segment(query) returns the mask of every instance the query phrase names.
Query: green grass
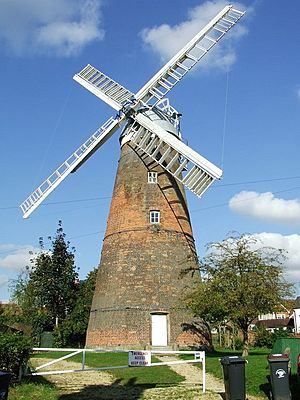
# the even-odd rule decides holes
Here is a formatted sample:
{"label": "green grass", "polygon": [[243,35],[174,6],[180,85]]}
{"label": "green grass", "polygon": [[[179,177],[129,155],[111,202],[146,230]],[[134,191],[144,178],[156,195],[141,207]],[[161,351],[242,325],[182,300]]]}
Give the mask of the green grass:
{"label": "green grass", "polygon": [[[109,371],[120,381],[119,384],[126,385],[130,382],[138,385],[147,384],[155,386],[162,386],[175,385],[183,381],[184,378],[175,373],[167,366],[159,366],[155,367],[142,367],[132,368],[116,369]],[[98,368],[112,366],[126,366],[128,363],[128,353],[111,353],[107,352],[103,353],[92,353],[86,352],[86,366],[92,368]],[[35,357],[58,358],[69,353],[55,352],[48,352],[46,353],[40,353],[33,356]],[[82,363],[82,354],[75,355],[68,360],[72,361]],[[152,363],[160,361],[153,357],[152,357]]]}
{"label": "green grass", "polygon": [[[268,391],[268,381],[267,376],[269,372],[267,357],[269,350],[261,349],[256,349],[250,352],[249,357],[245,357],[247,361],[245,365],[246,385],[246,390],[249,395],[260,396],[264,396],[264,390]],[[241,352],[226,350],[222,349],[211,354],[207,354],[206,361],[206,371],[223,380],[223,369],[219,359],[225,356],[232,355],[236,355],[241,356]]]}
{"label": "green grass", "polygon": [[[249,356],[244,358],[248,361],[245,365],[246,389],[247,394],[259,397],[266,398],[269,393],[270,389],[268,377],[269,375],[269,367],[267,359],[268,354],[270,354],[270,349],[262,349],[256,348],[251,350]],[[212,353],[206,353],[206,372],[210,373],[216,377],[223,380],[223,368],[219,360],[224,356],[236,355],[241,356],[242,352],[225,349],[218,349]],[[290,381],[291,390],[294,395],[293,399],[299,399],[299,394],[295,394],[299,391],[296,384],[296,376],[293,374]],[[201,364],[195,364],[201,368]]]}
{"label": "green grass", "polygon": [[42,382],[36,379],[30,380],[25,380],[20,384],[10,387],[9,392],[9,400],[39,400],[43,399],[52,400],[58,400],[59,396],[58,392],[55,387],[44,381]]}
{"label": "green grass", "polygon": [[[183,378],[174,372],[167,366],[159,366],[157,367],[142,367],[110,370],[111,372],[116,378],[120,380],[120,384],[126,385],[130,382],[139,385],[147,384],[157,386],[175,385],[184,380]],[[128,353],[86,353],[86,365],[93,368],[109,366],[120,366],[128,364]],[[81,356],[76,356],[73,361],[81,362]],[[159,362],[156,358],[152,356],[152,362]]]}
{"label": "green grass", "polygon": [[[119,385],[134,387],[143,386],[152,387],[175,386],[184,379],[172,371],[166,366],[157,366],[159,367],[142,368],[144,367],[111,370]],[[268,381],[269,369],[267,360],[267,356],[271,351],[267,349],[253,349],[246,358],[247,362],[245,365],[246,383],[246,390],[248,395],[257,396],[266,399],[266,393],[269,393],[269,385]],[[58,400],[59,397],[57,389],[49,384],[45,379],[35,380],[31,380],[11,389],[9,400],[35,400],[39,399]],[[86,353],[86,366],[93,368],[109,366],[116,366],[127,365],[128,357],[127,353]],[[213,353],[206,353],[206,371],[223,380],[223,369],[219,360],[224,356],[233,355],[237,355],[241,356],[241,352],[224,349],[219,349]],[[48,353],[37,354],[32,357],[58,358],[68,353],[54,352]],[[295,383],[295,376],[292,376],[292,393],[294,393],[293,399],[298,399],[297,390]],[[81,354],[68,359],[72,361],[82,362]],[[153,357],[152,362],[158,361]],[[181,356],[186,359],[190,356]],[[194,364],[200,367],[202,364]]]}
{"label": "green grass", "polygon": [[[165,366],[159,366],[157,367],[144,367],[116,369],[109,371],[112,373],[119,385],[158,387],[175,386],[185,379]],[[45,379],[42,377],[33,377],[33,378],[25,380],[20,384],[10,388],[9,395],[9,400],[39,400],[43,399],[52,400],[59,400],[60,396],[57,389]],[[122,366],[128,364],[128,353],[86,353],[86,367],[95,368],[110,366]],[[61,357],[70,353],[58,352],[47,352],[43,353],[36,353],[31,358],[36,358],[43,357],[53,359]],[[82,363],[82,354],[69,358],[70,361]],[[151,357],[153,363],[158,361],[155,357]]]}

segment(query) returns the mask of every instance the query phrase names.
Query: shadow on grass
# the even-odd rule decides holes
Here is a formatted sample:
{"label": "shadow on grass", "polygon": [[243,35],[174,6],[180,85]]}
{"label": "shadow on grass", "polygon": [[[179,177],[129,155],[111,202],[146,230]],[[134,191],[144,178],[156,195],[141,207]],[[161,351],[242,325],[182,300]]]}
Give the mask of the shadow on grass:
{"label": "shadow on grass", "polygon": [[[22,378],[21,384],[33,383],[36,385],[41,385],[50,387],[55,388],[55,386],[53,383],[46,379],[42,376],[26,376]],[[16,382],[16,386],[18,383],[19,382]]]}
{"label": "shadow on grass", "polygon": [[[231,355],[232,353],[232,351],[228,352],[230,351],[214,350],[213,351],[207,352],[206,353],[206,357],[213,358],[219,358],[225,356]],[[233,354],[235,354],[239,353],[238,351]]]}
{"label": "shadow on grass", "polygon": [[122,379],[118,379],[110,385],[89,385],[80,390],[78,393],[63,394],[59,396],[59,400],[123,400],[127,399],[134,400],[140,399],[142,395],[145,390],[157,387],[157,384],[135,384],[136,378],[130,378],[126,385],[122,384],[121,385]]}
{"label": "shadow on grass", "polygon": [[[238,350],[226,349],[227,350],[220,349],[215,349],[209,352],[206,352],[206,356],[209,357],[220,357],[224,356],[237,355],[242,356],[242,350]],[[256,356],[256,355],[260,356],[264,355],[268,356],[267,355],[271,352],[267,350],[256,350],[250,349],[249,351],[249,355],[252,356]]]}
{"label": "shadow on grass", "polygon": [[270,375],[268,375],[266,376],[267,382],[260,385],[259,384],[259,389],[265,394],[268,399],[271,399],[270,392],[271,394],[271,386],[270,379]]}

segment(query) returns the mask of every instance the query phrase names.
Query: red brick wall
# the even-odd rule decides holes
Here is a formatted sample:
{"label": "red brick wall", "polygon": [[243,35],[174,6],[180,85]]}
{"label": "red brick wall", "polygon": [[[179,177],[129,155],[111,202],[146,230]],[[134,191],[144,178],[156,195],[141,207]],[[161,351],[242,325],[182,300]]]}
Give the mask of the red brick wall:
{"label": "red brick wall", "polygon": [[[193,279],[190,274],[181,277],[182,270],[188,267],[197,268],[195,246],[184,191],[181,185],[149,159],[143,159],[126,143],[122,148],[110,211],[104,240],[87,336],[87,346],[133,347],[142,346],[151,346],[151,313],[160,311],[168,314],[169,326],[169,346],[195,344],[195,338],[182,331],[181,324],[191,320],[191,316],[180,310],[182,297],[198,280],[197,273]],[[161,217],[160,224],[156,225],[149,224],[149,214],[150,210],[159,210]],[[147,184],[147,174],[150,170],[158,172],[158,184]]]}

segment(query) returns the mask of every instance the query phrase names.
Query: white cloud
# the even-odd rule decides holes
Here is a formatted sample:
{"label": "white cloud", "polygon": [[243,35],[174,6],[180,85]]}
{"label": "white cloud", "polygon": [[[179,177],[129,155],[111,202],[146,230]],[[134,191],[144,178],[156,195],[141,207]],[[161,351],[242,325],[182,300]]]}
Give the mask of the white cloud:
{"label": "white cloud", "polygon": [[278,233],[268,233],[264,232],[262,233],[250,235],[258,239],[263,245],[285,250],[287,253],[287,259],[285,263],[286,272],[285,274],[287,279],[292,282],[300,282],[300,235],[294,234],[285,236]]}
{"label": "white cloud", "polygon": [[[177,25],[172,26],[165,24],[151,28],[146,28],[141,32],[141,36],[144,42],[151,50],[160,55],[161,59],[164,61],[171,58],[181,48],[215,16],[228,3],[222,0],[207,1],[196,7],[189,10],[187,20]],[[230,41],[226,40],[226,36],[203,60],[201,64],[201,68],[210,69],[214,68],[219,69],[227,69],[235,62],[236,56],[234,46],[237,40],[246,33],[246,29],[241,25],[237,24],[232,30],[230,34]],[[242,10],[246,9],[245,5],[235,4],[235,8]]]}
{"label": "white cloud", "polygon": [[21,246],[10,244],[0,245],[2,255],[4,251],[8,255],[0,256],[0,267],[10,272],[18,272],[28,265],[30,265],[30,259],[34,256],[29,253],[34,253],[38,250],[33,247],[34,246],[26,245]]}
{"label": "white cloud", "polygon": [[275,197],[272,192],[259,193],[252,191],[242,191],[230,199],[229,204],[230,209],[235,212],[244,215],[258,219],[275,223],[294,225],[300,224],[300,199],[287,200]]}
{"label": "white cloud", "polygon": [[15,247],[15,245],[13,244],[8,243],[10,244],[0,244],[0,254],[4,252],[9,252],[9,251],[14,249]]}
{"label": "white cloud", "polygon": [[102,40],[104,36],[104,32],[100,27],[100,12],[101,0],[42,0],[0,0],[0,43],[4,42],[8,48],[18,55],[31,54],[47,54],[67,57],[78,53],[87,45],[95,40]]}
{"label": "white cloud", "polygon": [[299,86],[296,90],[297,97],[300,99],[300,88]]}

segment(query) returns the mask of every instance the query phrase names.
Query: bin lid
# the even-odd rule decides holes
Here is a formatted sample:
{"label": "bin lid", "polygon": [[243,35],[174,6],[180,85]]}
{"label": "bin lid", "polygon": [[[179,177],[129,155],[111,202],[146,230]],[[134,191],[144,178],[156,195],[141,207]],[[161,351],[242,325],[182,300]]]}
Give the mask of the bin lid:
{"label": "bin lid", "polygon": [[287,354],[269,354],[268,357],[268,361],[271,362],[281,362],[283,361],[288,362],[290,360],[290,356]]}
{"label": "bin lid", "polygon": [[11,375],[9,372],[5,371],[0,371],[0,377],[2,378],[6,377],[10,377]]}
{"label": "bin lid", "polygon": [[239,356],[225,356],[221,358],[220,362],[224,365],[237,364],[241,364],[246,362],[247,361],[243,358]]}
{"label": "bin lid", "polygon": [[0,375],[10,375],[10,372],[2,370],[0,371]]}

